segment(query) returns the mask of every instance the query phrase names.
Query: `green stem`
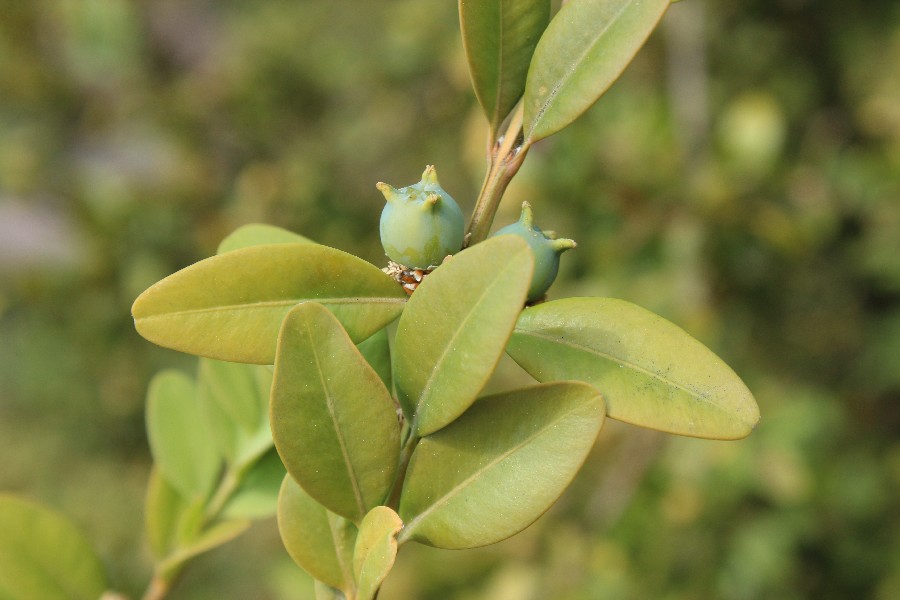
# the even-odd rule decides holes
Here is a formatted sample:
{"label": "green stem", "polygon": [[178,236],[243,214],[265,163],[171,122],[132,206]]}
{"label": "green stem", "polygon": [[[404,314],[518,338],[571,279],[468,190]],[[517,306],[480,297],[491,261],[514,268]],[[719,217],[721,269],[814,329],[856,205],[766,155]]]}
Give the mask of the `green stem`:
{"label": "green stem", "polygon": [[399,507],[400,497],[407,469],[412,455],[420,439],[418,436],[410,435],[402,446],[399,459],[397,472],[389,495],[385,505],[397,511]]}
{"label": "green stem", "polygon": [[465,246],[471,246],[486,239],[503,195],[510,182],[521,166],[531,144],[521,141],[523,114],[523,108],[521,102],[512,116],[505,132],[491,150],[489,167],[475,206],[472,217],[467,230]]}
{"label": "green stem", "polygon": [[228,468],[217,489],[207,506],[204,525],[208,524],[217,518],[230,498],[236,490],[248,468],[246,467],[241,468]]}
{"label": "green stem", "polygon": [[153,578],[150,583],[141,600],[163,600],[169,592],[172,584],[172,580],[163,578],[157,574]]}
{"label": "green stem", "polygon": [[[245,473],[253,463],[238,467],[229,467],[226,471],[215,492],[207,505],[201,529],[216,519],[220,515],[226,504],[238,487]],[[156,571],[141,600],[164,600],[172,588],[174,583],[183,570],[186,561],[167,568],[165,574]],[[158,564],[164,564],[171,556],[161,559]]]}

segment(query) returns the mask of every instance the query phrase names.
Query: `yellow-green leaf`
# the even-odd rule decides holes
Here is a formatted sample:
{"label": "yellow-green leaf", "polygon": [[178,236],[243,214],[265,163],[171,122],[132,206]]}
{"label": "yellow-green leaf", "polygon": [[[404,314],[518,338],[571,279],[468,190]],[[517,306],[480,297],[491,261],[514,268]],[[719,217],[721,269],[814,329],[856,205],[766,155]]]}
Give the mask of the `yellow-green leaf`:
{"label": "yellow-green leaf", "polygon": [[620,75],[651,33],[669,5],[670,0],[569,0],[552,19],[535,50],[528,74],[524,96],[524,132],[527,144],[542,139],[566,127],[593,104]]}
{"label": "yellow-green leaf", "polygon": [[285,547],[295,563],[317,580],[329,586],[346,592],[353,589],[353,577],[352,566],[356,529],[352,523],[332,514],[307,494],[290,476],[285,476],[279,496],[277,517],[279,531]]}
{"label": "yellow-green leaf", "polygon": [[221,360],[272,365],[280,323],[289,310],[301,302],[314,301],[322,304],[334,313],[356,342],[362,341],[398,316],[406,301],[406,295],[396,282],[376,267],[352,255],[329,247],[308,243],[284,243],[243,248],[203,260],[177,272],[147,289],[134,303],[132,311],[137,331],[150,341],[169,348]]}
{"label": "yellow-green leaf", "polygon": [[357,584],[357,593],[356,600],[374,600],[380,586],[394,564],[398,547],[396,537],[403,526],[402,520],[390,507],[380,506],[372,509],[364,518],[360,524],[354,551],[354,574]]}
{"label": "yellow-green leaf", "polygon": [[609,417],[648,428],[695,437],[719,439],[737,439],[747,436],[759,420],[759,411],[752,394],[733,370],[711,351],[680,328],[647,310],[625,301],[608,298],[570,298],[537,305],[522,312],[507,351],[523,368],[540,381],[571,379],[585,381],[595,386],[604,394]]}
{"label": "yellow-green leaf", "polygon": [[410,540],[448,549],[467,548],[495,543],[524,529],[548,509],[569,485],[594,443],[605,416],[602,398],[595,388],[580,382],[556,382],[482,398],[459,419],[442,430],[420,441],[411,459],[401,497],[399,513],[405,525],[398,538],[401,543]]}
{"label": "yellow-green leaf", "polygon": [[320,304],[304,303],[291,310],[285,319],[279,338],[271,403],[271,426],[276,447],[288,471],[306,492],[331,511],[358,523],[370,509],[382,503],[392,484],[399,456],[399,426],[393,401],[383,382],[361,354],[335,317]]}
{"label": "yellow-green leaf", "polygon": [[215,443],[202,415],[193,380],[179,371],[169,370],[157,374],[151,382],[148,391],[146,410],[146,423],[151,452],[161,474],[185,499],[204,498],[208,495],[220,472],[221,461]]}
{"label": "yellow-green leaf", "polygon": [[223,254],[234,250],[261,245],[287,243],[314,243],[306,237],[275,226],[264,224],[248,224],[240,227],[222,240],[217,250],[217,254]]}
{"label": "yellow-green leaf", "polygon": [[524,241],[516,236],[501,236],[487,240],[461,252],[427,276],[412,296],[399,322],[395,339],[395,383],[399,399],[417,434],[423,436],[438,430],[454,420],[472,404],[494,370],[523,306],[533,271],[533,254]]}
{"label": "yellow-green leaf", "polygon": [[491,127],[494,133],[522,95],[531,58],[541,34],[549,22],[551,0],[459,0],[459,11],[462,37],[475,94],[486,115]]}

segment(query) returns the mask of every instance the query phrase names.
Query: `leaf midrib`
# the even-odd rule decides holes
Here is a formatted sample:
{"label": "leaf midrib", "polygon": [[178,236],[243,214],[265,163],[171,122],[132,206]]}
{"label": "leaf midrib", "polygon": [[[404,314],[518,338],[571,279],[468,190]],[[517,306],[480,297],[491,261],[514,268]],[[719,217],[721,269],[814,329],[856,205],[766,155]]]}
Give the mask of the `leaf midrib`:
{"label": "leaf midrib", "polygon": [[495,94],[493,110],[493,115],[491,121],[491,127],[499,126],[500,116],[500,106],[502,97],[503,83],[503,73],[505,41],[504,34],[505,30],[503,16],[504,16],[505,0],[498,1],[498,24],[499,28],[498,41],[498,49]]}
{"label": "leaf midrib", "polygon": [[641,373],[683,391],[698,401],[706,403],[720,410],[722,407],[712,400],[708,394],[703,394],[689,388],[684,385],[666,378],[655,372],[630,361],[617,357],[612,354],[595,349],[585,345],[579,344],[550,335],[516,328],[513,333],[545,340],[549,342],[579,350],[584,351]]}
{"label": "leaf midrib", "polygon": [[552,89],[536,115],[532,121],[532,125],[528,134],[529,139],[544,117],[552,102],[561,90],[579,69],[585,57],[589,55],[611,27],[616,23],[625,10],[634,4],[634,0],[623,3],[622,8],[612,17],[604,28],[598,32],[593,41],[589,44],[585,46],[585,50],[579,55],[577,60],[572,63],[570,67],[566,69],[558,82]]}
{"label": "leaf midrib", "polygon": [[307,334],[316,366],[316,371],[319,377],[320,383],[325,394],[326,407],[328,411],[349,477],[360,518],[366,513],[365,505],[357,476],[348,451],[345,440],[339,425],[335,410],[332,393],[325,379],[319,358],[319,353],[314,340],[311,323],[306,319]]}
{"label": "leaf midrib", "polygon": [[[429,396],[431,388],[437,378],[436,374],[441,370],[441,366],[450,353],[450,349],[455,347],[455,342],[465,329],[467,324],[473,317],[488,296],[491,290],[498,286],[502,276],[514,266],[513,260],[510,260],[495,276],[491,282],[483,288],[481,294],[473,305],[468,313],[460,323],[436,360],[416,403],[417,414],[425,398]],[[517,258],[521,253],[517,253],[513,258]],[[525,252],[531,252],[526,249]]]}
{"label": "leaf midrib", "polygon": [[201,314],[242,310],[258,310],[291,307],[304,302],[316,302],[322,304],[404,304],[408,299],[397,297],[379,297],[357,296],[355,297],[321,298],[301,298],[281,300],[263,301],[178,310],[138,316],[134,319],[142,321],[170,317],[186,316],[196,314]]}

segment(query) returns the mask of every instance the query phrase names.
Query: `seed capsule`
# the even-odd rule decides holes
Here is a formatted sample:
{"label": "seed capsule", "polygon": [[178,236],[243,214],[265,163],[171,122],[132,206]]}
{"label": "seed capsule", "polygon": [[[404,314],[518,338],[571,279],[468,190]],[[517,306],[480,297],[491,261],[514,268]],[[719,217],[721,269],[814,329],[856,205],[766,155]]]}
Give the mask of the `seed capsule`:
{"label": "seed capsule", "polygon": [[532,208],[528,202],[523,202],[519,221],[504,227],[496,232],[494,236],[510,234],[517,235],[524,239],[529,245],[534,255],[535,261],[535,270],[528,293],[527,302],[532,303],[541,299],[545,294],[557,276],[560,256],[564,251],[576,247],[576,243],[572,239],[557,238],[555,232],[548,231],[544,232],[533,224],[534,218]]}
{"label": "seed capsule", "polygon": [[381,241],[386,254],[391,260],[413,270],[424,270],[440,264],[444,257],[458,252],[462,247],[465,225],[462,212],[453,198],[440,186],[434,166],[427,166],[423,174],[421,182],[399,189],[384,183],[378,183],[376,187],[384,196],[387,202],[381,214],[380,225]]}

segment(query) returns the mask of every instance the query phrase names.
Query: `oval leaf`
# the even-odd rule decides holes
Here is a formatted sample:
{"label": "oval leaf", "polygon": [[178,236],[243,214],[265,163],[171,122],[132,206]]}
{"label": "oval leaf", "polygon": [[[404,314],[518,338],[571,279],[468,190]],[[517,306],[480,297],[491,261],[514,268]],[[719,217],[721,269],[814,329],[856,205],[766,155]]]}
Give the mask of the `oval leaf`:
{"label": "oval leaf", "polygon": [[358,523],[370,509],[382,503],[392,484],[399,456],[399,425],[393,401],[383,382],[362,356],[334,316],[320,304],[306,303],[293,308],[287,315],[279,338],[271,403],[271,425],[276,447],[288,471],[307,492],[331,511]]}
{"label": "oval leaf", "polygon": [[55,512],[33,503],[7,495],[0,495],[0,598],[12,600],[97,600],[107,588],[106,577],[101,562],[88,542],[72,523]]}
{"label": "oval leaf", "polygon": [[171,370],[158,373],[149,385],[146,412],[146,423],[151,453],[162,475],[186,499],[207,496],[219,475],[220,459],[215,443],[203,419],[193,381],[181,372]]}
{"label": "oval leaf", "polygon": [[279,493],[277,519],[280,534],[286,549],[295,563],[316,579],[334,588],[346,591],[352,589],[352,574],[353,546],[355,538],[355,527],[345,520],[331,516],[326,509],[307,494],[290,476],[285,476]]}
{"label": "oval leaf", "polygon": [[526,143],[534,142],[553,134],[567,126],[592,105],[620,75],[651,33],[669,5],[671,0],[569,0],[554,17],[537,46],[528,74],[524,97],[524,128]]}
{"label": "oval leaf", "polygon": [[645,309],[621,300],[606,298],[569,298],[545,303],[528,309],[522,313],[507,351],[523,368],[540,381],[575,379],[590,383],[603,392],[610,417],[644,427],[695,437],[719,439],[737,439],[747,436],[759,420],[759,411],[753,396],[738,376],[719,358],[701,343],[673,324]]}
{"label": "oval leaf", "polygon": [[605,417],[603,400],[595,388],[579,382],[557,382],[482,398],[457,421],[444,429],[420,441],[411,459],[400,503],[400,516],[406,524],[399,537],[400,542],[413,540],[437,547],[455,549],[487,545],[504,539],[524,529],[548,509],[570,483],[593,445]]}
{"label": "oval leaf", "polygon": [[267,367],[206,359],[200,359],[199,364],[198,387],[197,393],[202,413],[221,452],[229,463],[239,469],[255,460],[272,446],[268,415],[268,404],[272,381],[272,371]]}
{"label": "oval leaf", "polygon": [[541,34],[548,25],[550,13],[550,0],[501,0],[486,2],[482,0],[459,0],[459,9],[462,37],[475,94],[487,117],[492,133],[496,131],[522,95],[531,58]]}
{"label": "oval leaf", "polygon": [[396,537],[403,525],[402,519],[392,510],[384,505],[372,509],[361,522],[354,550],[354,573],[357,584],[357,600],[374,600],[381,584],[393,566],[398,548]]}
{"label": "oval leaf", "polygon": [[217,254],[223,254],[234,250],[261,245],[288,243],[314,243],[306,237],[275,226],[264,224],[248,224],[240,227],[222,240],[217,250]]}
{"label": "oval leaf", "polygon": [[293,306],[306,301],[314,301],[325,305],[336,315],[355,341],[361,341],[396,318],[403,308],[407,296],[396,282],[376,267],[350,254],[324,246],[308,243],[285,243],[244,248],[206,259],[179,271],[147,289],[133,304],[132,311],[137,331],[147,339],[162,346],[197,355],[237,362],[272,364],[279,327],[284,317]]}
{"label": "oval leaf", "polygon": [[473,402],[495,368],[524,303],[533,270],[534,256],[524,241],[516,236],[498,236],[462,251],[425,278],[412,296],[399,322],[395,340],[395,383],[399,399],[417,435],[424,436],[440,429],[462,414]]}

